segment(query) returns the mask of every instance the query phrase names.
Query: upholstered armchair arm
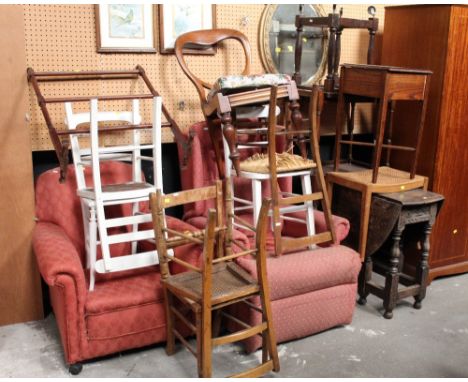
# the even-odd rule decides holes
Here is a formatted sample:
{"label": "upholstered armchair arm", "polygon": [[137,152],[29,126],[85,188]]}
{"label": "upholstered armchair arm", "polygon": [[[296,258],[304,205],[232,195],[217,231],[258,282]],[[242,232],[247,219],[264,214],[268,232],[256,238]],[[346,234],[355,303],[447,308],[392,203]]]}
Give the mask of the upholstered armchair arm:
{"label": "upholstered armchair arm", "polygon": [[83,267],[76,249],[62,228],[56,224],[45,222],[38,222],[34,230],[33,237],[33,246],[39,269],[44,281],[50,286],[56,286],[59,276],[64,275],[70,276],[75,282],[78,295],[78,299],[85,300],[86,292],[86,282]]}
{"label": "upholstered armchair arm", "polygon": [[[293,221],[285,220],[284,226],[282,232],[284,236],[298,237],[307,235],[307,230],[305,224]],[[350,224],[348,220],[344,218],[337,216],[333,215],[332,217],[336,235],[337,240],[337,244],[338,244],[347,237],[350,228]],[[314,215],[316,232],[318,233],[322,232],[326,230],[326,226],[325,219],[323,212],[319,211],[314,211]],[[305,212],[301,212],[290,213],[288,216],[297,217],[295,218],[305,219]]]}

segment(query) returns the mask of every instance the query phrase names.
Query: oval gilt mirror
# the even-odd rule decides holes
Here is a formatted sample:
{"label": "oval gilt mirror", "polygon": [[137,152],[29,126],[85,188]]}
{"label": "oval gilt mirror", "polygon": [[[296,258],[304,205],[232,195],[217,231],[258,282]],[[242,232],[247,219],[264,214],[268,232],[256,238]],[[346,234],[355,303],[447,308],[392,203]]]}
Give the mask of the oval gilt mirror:
{"label": "oval gilt mirror", "polygon": [[[294,74],[294,68],[296,37],[295,17],[299,14],[299,4],[280,4],[278,5],[267,5],[262,15],[260,22],[259,40],[260,54],[262,62],[266,71],[270,73],[282,73],[292,75]],[[323,76],[325,71],[327,50],[327,33],[326,29],[310,27],[305,27],[302,37],[303,41],[301,65],[301,71],[302,85],[311,85],[318,82]],[[325,16],[325,12],[320,5],[304,5],[302,16],[307,17],[320,17]]]}

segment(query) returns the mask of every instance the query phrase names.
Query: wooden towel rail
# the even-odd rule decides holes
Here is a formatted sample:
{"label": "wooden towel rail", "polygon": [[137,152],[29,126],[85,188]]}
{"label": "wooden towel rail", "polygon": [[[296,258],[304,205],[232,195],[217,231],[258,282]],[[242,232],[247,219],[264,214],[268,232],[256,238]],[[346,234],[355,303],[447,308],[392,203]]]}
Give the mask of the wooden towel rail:
{"label": "wooden towel rail", "polygon": [[[70,143],[68,139],[68,135],[73,134],[85,134],[89,133],[89,129],[78,129],[74,131],[65,131],[56,129],[47,108],[48,104],[56,103],[75,102],[88,102],[93,98],[104,101],[111,101],[137,99],[150,99],[159,95],[147,76],[145,71],[139,64],[134,69],[130,70],[86,71],[36,72],[30,66],[27,70],[27,77],[33,88],[37,97],[39,106],[43,114],[55,152],[59,161],[61,173],[60,180],[61,182],[65,181],[68,162]],[[141,78],[150,92],[146,94],[104,95],[100,96],[74,96],[66,97],[47,98],[42,94],[39,83],[43,82],[60,81],[112,80],[133,79],[138,79]],[[185,165],[188,158],[193,136],[191,130],[187,136],[184,135],[163,104],[162,111],[167,121],[161,126],[170,128],[177,142],[183,149],[184,154],[183,165]],[[108,126],[99,128],[100,132],[122,131],[126,130],[143,129],[147,129],[153,126],[147,123],[143,123],[138,125]]]}

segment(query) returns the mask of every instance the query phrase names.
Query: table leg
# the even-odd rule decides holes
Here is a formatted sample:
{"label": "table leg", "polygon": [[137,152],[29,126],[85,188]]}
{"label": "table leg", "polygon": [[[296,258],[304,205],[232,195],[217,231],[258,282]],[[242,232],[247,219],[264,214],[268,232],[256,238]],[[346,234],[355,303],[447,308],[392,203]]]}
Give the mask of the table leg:
{"label": "table leg", "polygon": [[[293,130],[302,130],[302,121],[303,119],[302,114],[300,111],[300,106],[297,100],[292,100],[289,105],[290,113],[291,111],[291,116],[292,126]],[[306,143],[302,140],[304,136],[300,133],[298,137],[300,142],[298,144],[301,155],[305,160],[308,156],[307,155]]]}
{"label": "table leg", "polygon": [[387,272],[386,276],[384,294],[384,300],[383,304],[385,309],[384,317],[390,320],[393,316],[393,310],[396,304],[398,297],[398,291],[399,273],[398,273],[400,253],[400,243],[402,234],[404,227],[397,226],[394,231],[392,239],[393,243],[390,262],[391,267],[389,272]]}
{"label": "table leg", "polygon": [[421,259],[417,269],[416,281],[420,286],[419,293],[415,297],[415,302],[413,306],[416,309],[421,309],[421,301],[425,298],[428,278],[429,269],[428,264],[429,251],[430,247],[430,236],[432,228],[431,222],[427,222],[424,229],[424,239],[421,257]]}
{"label": "table leg", "polygon": [[372,166],[373,171],[372,176],[372,183],[377,183],[377,180],[381,157],[383,141],[384,136],[386,119],[388,104],[388,97],[384,95],[380,101],[379,109],[379,113],[376,132],[374,152],[373,151]]}
{"label": "table leg", "polygon": [[361,305],[365,305],[367,302],[367,297],[370,293],[367,289],[367,284],[372,278],[372,272],[373,264],[371,256],[367,256],[359,274],[358,281],[358,292],[359,296],[358,303]]}
{"label": "table leg", "polygon": [[346,102],[344,96],[340,91],[338,98],[337,110],[336,115],[336,125],[335,148],[335,152],[334,154],[335,158],[334,167],[334,171],[338,171],[340,163],[341,155],[341,147],[342,131],[343,119],[345,111]]}
{"label": "table leg", "polygon": [[359,250],[361,261],[363,261],[366,255],[366,251],[368,232],[370,216],[371,202],[372,196],[372,192],[367,189],[362,190],[360,213],[360,221],[359,244]]}

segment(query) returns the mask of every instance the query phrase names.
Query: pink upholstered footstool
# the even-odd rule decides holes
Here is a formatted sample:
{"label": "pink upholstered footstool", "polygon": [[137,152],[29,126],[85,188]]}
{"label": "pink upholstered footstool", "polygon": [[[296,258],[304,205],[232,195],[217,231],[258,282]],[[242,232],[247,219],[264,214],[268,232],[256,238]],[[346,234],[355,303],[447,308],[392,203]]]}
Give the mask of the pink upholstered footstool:
{"label": "pink upholstered footstool", "polygon": [[[269,257],[267,263],[268,279],[270,284],[271,302],[274,326],[278,343],[296,339],[311,335],[339,325],[349,324],[352,320],[356,300],[357,278],[361,265],[359,255],[351,249],[340,245],[284,255],[280,257]],[[239,306],[235,314],[240,315],[249,325],[257,325],[262,321],[259,312]],[[261,339],[257,337],[250,337],[245,343],[247,352],[251,352],[261,346]],[[238,261],[251,275],[255,275],[255,260],[243,259]]]}

